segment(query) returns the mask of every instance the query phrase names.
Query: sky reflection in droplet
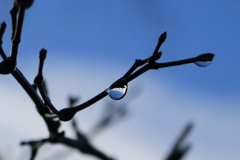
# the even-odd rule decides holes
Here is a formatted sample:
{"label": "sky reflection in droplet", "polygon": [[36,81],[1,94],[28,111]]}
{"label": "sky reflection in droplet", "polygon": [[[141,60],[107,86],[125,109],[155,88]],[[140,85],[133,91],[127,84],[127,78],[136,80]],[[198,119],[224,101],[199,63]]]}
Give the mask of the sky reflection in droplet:
{"label": "sky reflection in droplet", "polygon": [[123,98],[126,94],[127,90],[127,85],[123,85],[125,86],[122,88],[113,88],[108,90],[108,94],[110,97],[111,98],[114,100],[119,100]]}

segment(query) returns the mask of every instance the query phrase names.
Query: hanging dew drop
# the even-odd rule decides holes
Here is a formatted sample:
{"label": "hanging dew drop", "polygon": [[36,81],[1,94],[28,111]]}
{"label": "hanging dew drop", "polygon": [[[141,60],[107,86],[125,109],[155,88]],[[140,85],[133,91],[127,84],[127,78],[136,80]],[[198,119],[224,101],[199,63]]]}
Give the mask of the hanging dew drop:
{"label": "hanging dew drop", "polygon": [[198,62],[194,62],[197,66],[202,67],[206,67],[211,64],[211,61],[196,61]]}
{"label": "hanging dew drop", "polygon": [[120,87],[109,89],[108,90],[108,94],[110,97],[111,98],[114,100],[120,100],[121,99],[126,95],[128,87],[127,86],[127,85],[122,86],[124,87]]}
{"label": "hanging dew drop", "polygon": [[202,54],[198,56],[194,59],[194,62],[197,66],[202,67],[206,67],[211,64],[212,61],[215,55],[211,53],[204,53],[206,54]]}

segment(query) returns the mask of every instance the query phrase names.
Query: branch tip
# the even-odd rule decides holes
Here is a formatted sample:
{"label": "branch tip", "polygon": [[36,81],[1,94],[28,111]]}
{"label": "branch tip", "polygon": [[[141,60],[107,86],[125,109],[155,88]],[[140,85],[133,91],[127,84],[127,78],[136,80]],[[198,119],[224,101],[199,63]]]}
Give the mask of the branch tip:
{"label": "branch tip", "polygon": [[18,6],[18,7],[26,9],[31,7],[34,1],[35,0],[14,0],[14,5]]}
{"label": "branch tip", "polygon": [[47,54],[47,50],[46,50],[43,48],[40,52],[39,56],[41,60],[45,60]]}
{"label": "branch tip", "polygon": [[161,34],[159,38],[159,41],[162,43],[165,41],[167,36],[167,32],[165,32]]}
{"label": "branch tip", "polygon": [[1,23],[1,28],[0,29],[4,31],[6,28],[6,23],[4,22]]}
{"label": "branch tip", "polygon": [[162,53],[160,52],[159,51],[160,48],[162,44],[165,40],[167,36],[167,32],[165,32],[161,34],[158,40],[158,42],[153,53],[149,59],[148,64],[155,64],[155,61],[159,59],[160,58]]}

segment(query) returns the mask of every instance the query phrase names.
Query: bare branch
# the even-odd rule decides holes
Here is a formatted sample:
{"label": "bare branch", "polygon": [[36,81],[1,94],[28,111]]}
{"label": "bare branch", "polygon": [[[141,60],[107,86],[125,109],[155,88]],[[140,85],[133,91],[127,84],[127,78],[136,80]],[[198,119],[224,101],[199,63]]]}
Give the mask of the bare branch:
{"label": "bare branch", "polygon": [[[127,85],[131,81],[142,74],[151,69],[156,69],[174,66],[179,65],[187,64],[191,63],[195,63],[199,61],[212,61],[214,54],[209,53],[205,54],[192,58],[178,61],[163,63],[156,63],[156,60],[160,58],[162,53],[158,51],[161,45],[164,41],[166,37],[166,32],[164,32],[160,37],[157,44],[155,49],[151,57],[146,60],[136,60],[134,64],[125,75],[116,81],[109,87],[110,89],[116,87],[121,87]],[[59,119],[63,121],[68,121],[72,119],[73,117],[77,112],[86,108],[100,100],[106,96],[107,96],[109,89],[106,89],[99,94],[93,98],[84,103],[79,105],[72,108],[66,108],[59,111]],[[140,66],[140,65],[145,64],[142,68],[141,68],[134,72],[134,70]],[[146,65],[145,63],[147,62],[145,61],[149,62]]]}
{"label": "bare branch", "polygon": [[[32,99],[36,106],[37,110],[41,116],[42,116],[46,123],[48,127],[49,132],[52,133],[58,133],[58,129],[60,125],[59,121],[55,121],[51,119],[45,118],[45,114],[49,114],[51,113],[48,107],[44,105],[42,101],[37,94],[35,90],[34,86],[31,85],[18,68],[12,72],[13,77],[19,82],[19,83],[27,93],[31,99]],[[0,42],[2,42],[2,36],[6,27],[6,24],[4,23],[1,24],[0,33]],[[7,58],[6,55],[2,49],[2,45],[0,45],[0,54],[4,60],[5,59]]]}
{"label": "bare branch", "polygon": [[[103,91],[91,99],[79,105],[72,107],[76,100],[77,99],[70,99],[70,104],[71,108],[66,108],[59,111],[54,107],[49,98],[43,77],[43,67],[47,52],[44,48],[40,52],[40,60],[38,73],[34,81],[35,85],[31,85],[18,68],[16,67],[17,63],[18,48],[21,40],[22,28],[26,9],[32,6],[34,0],[14,0],[14,6],[10,12],[12,21],[12,34],[11,38],[12,42],[11,54],[7,57],[2,47],[2,40],[6,27],[5,21],[1,24],[0,33],[0,54],[4,60],[0,64],[0,74],[12,74],[13,76],[28,94],[35,104],[38,112],[44,120],[49,130],[49,138],[36,141],[22,142],[21,145],[31,145],[31,160],[35,158],[40,147],[47,142],[52,143],[60,143],[79,150],[84,153],[90,154],[103,160],[111,160],[113,159],[94,147],[86,135],[84,135],[78,127],[76,120],[72,120],[72,125],[78,139],[72,139],[65,136],[65,131],[59,132],[59,128],[61,124],[59,120],[65,121],[71,120],[77,112],[86,108],[100,100],[110,93],[115,88],[125,88],[124,93],[119,99],[123,98],[127,92],[129,82],[149,70],[162,68],[191,63],[194,63],[201,67],[208,66],[213,59],[214,54],[208,53],[192,58],[172,62],[162,63],[157,63],[156,61],[161,58],[162,52],[158,51],[165,40],[167,36],[166,32],[160,35],[156,46],[152,55],[148,58],[144,60],[137,59],[130,69],[120,78]],[[189,145],[182,147],[182,142],[187,134],[188,134],[192,126],[190,124],[184,131],[174,146],[172,151],[167,160],[178,160],[190,149]],[[60,117],[56,121],[46,116],[47,115],[53,117]],[[117,113],[123,113],[123,108],[118,108]],[[41,95],[42,99],[40,98],[36,92],[37,87]],[[107,122],[111,120],[108,116]],[[141,68],[137,70],[140,66]]]}
{"label": "bare branch", "polygon": [[[32,152],[31,159],[32,160],[33,160],[36,155],[38,150],[45,142],[54,143],[59,143],[75,148],[84,153],[86,153],[97,157],[103,160],[111,160],[113,159],[109,157],[102,152],[101,152],[94,147],[92,145],[86,136],[80,132],[80,131],[77,127],[75,121],[75,127],[78,139],[79,140],[72,139],[64,136],[64,131],[59,133],[58,130],[60,125],[60,121],[55,121],[52,119],[46,118],[45,114],[50,114],[49,110],[45,110],[42,108],[38,108],[38,111],[40,114],[44,119],[48,127],[50,133],[49,138],[44,139],[37,141],[24,142],[21,144],[29,144],[31,147]],[[34,81],[38,88],[41,94],[44,99],[49,99],[47,93],[44,91],[48,89],[43,87],[47,85],[45,85],[43,79],[42,72],[44,61],[46,57],[46,49],[45,51],[44,49],[40,51],[40,63],[38,73]],[[72,99],[70,99],[70,105],[72,105],[76,100]],[[36,90],[36,87],[32,87],[35,88]]]}
{"label": "bare branch", "polygon": [[22,27],[24,18],[25,8],[20,8],[20,10],[16,27],[14,33],[14,35],[12,41],[12,48],[11,55],[3,61],[0,64],[0,74],[9,74],[13,72],[14,71],[16,67],[17,59],[18,48],[20,41],[22,31]]}

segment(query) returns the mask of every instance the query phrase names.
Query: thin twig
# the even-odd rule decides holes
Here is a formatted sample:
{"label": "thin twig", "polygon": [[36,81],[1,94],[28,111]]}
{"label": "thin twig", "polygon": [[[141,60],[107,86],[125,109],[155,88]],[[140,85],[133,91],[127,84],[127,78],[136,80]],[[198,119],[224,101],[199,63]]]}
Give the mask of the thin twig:
{"label": "thin twig", "polygon": [[[49,134],[50,132],[49,138],[42,139],[42,140],[26,142],[22,142],[21,144],[27,144],[31,146],[32,151],[31,160],[33,160],[36,155],[38,150],[43,144],[47,142],[52,143],[58,143],[66,145],[66,146],[75,148],[84,153],[92,155],[97,157],[103,160],[112,160],[112,158],[107,156],[107,155],[95,148],[90,142],[87,137],[78,130],[76,125],[78,140],[66,137],[65,136],[64,131],[59,133],[58,130],[60,125],[60,121],[53,121],[53,119],[49,119],[45,117],[45,115],[49,110],[45,112],[41,112],[41,114],[49,128]],[[46,50],[41,50],[40,53],[40,63],[38,73],[34,81],[35,81],[36,85],[38,85],[38,90],[39,88],[44,91],[44,95],[42,96],[48,97],[47,92],[47,88],[44,88],[45,85],[43,79],[42,72],[45,56],[46,58]]]}
{"label": "thin twig", "polygon": [[[14,35],[12,41],[12,48],[10,56],[8,58],[4,57],[2,58],[6,58],[0,63],[0,74],[9,74],[13,72],[16,68],[17,58],[18,51],[18,47],[20,42],[22,30],[22,28],[24,17],[25,10],[24,8],[20,8],[20,12],[19,13],[17,22],[16,27],[14,33],[13,31]],[[15,23],[16,20],[14,14],[17,14],[14,12],[12,12],[12,22]],[[13,24],[14,27],[15,24]]]}
{"label": "thin twig", "polygon": [[13,39],[15,35],[15,30],[17,22],[17,14],[19,10],[19,7],[16,6],[14,2],[13,8],[10,10],[11,20],[12,18],[12,35],[11,39],[13,40]]}
{"label": "thin twig", "polygon": [[184,129],[178,138],[173,147],[171,151],[167,157],[166,160],[181,160],[184,155],[186,155],[186,153],[190,150],[191,146],[190,144],[183,144],[186,142],[184,142],[187,137],[192,130],[193,126],[193,123],[188,123],[185,127]]}
{"label": "thin twig", "polygon": [[39,56],[40,60],[38,73],[35,79],[34,78],[34,83],[36,84],[41,95],[44,101],[44,104],[48,106],[56,115],[60,115],[59,114],[58,110],[54,107],[50,100],[50,99],[47,95],[43,87],[43,77],[42,73],[45,57],[46,59],[47,50],[43,49],[40,52]]}

